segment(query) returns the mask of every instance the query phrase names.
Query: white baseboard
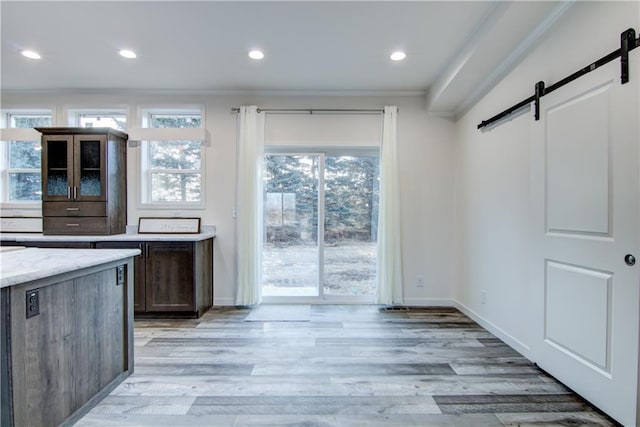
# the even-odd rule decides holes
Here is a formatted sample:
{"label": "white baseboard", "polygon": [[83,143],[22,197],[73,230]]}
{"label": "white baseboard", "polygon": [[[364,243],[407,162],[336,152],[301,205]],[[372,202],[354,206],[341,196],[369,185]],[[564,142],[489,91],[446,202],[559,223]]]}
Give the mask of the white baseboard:
{"label": "white baseboard", "polygon": [[454,300],[454,306],[470,318],[517,351],[527,358],[531,360],[531,351],[530,347],[497,326],[463,304]]}
{"label": "white baseboard", "polygon": [[454,299],[440,298],[403,298],[403,306],[416,307],[427,307],[431,306],[438,307],[455,307],[456,305]]}
{"label": "white baseboard", "polygon": [[235,300],[232,298],[215,298],[214,301],[213,305],[216,306],[235,306]]}

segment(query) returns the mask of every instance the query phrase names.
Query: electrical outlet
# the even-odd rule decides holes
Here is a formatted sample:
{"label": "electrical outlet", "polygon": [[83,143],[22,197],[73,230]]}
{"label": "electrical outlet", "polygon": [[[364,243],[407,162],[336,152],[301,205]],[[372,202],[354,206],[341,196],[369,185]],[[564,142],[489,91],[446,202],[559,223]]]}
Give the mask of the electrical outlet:
{"label": "electrical outlet", "polygon": [[487,292],[486,290],[482,290],[481,293],[481,304],[484,305],[486,304],[487,298]]}
{"label": "electrical outlet", "polygon": [[419,275],[417,276],[416,277],[416,287],[419,288],[423,288],[425,284],[425,280],[424,276],[420,275]]}
{"label": "electrical outlet", "polygon": [[125,270],[124,265],[123,265],[116,267],[117,275],[117,285],[119,286],[124,285],[125,281]]}
{"label": "electrical outlet", "polygon": [[35,316],[39,314],[39,289],[33,289],[26,292],[26,318],[30,318]]}

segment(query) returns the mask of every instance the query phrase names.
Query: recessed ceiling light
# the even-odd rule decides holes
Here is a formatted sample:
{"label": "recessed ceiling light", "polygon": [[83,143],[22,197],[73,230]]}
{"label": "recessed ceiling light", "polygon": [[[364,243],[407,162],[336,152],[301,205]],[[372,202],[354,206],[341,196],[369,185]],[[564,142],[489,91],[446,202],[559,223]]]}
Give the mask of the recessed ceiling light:
{"label": "recessed ceiling light", "polygon": [[263,59],[264,58],[264,54],[262,51],[258,50],[251,50],[248,55],[251,58],[257,60]]}
{"label": "recessed ceiling light", "polygon": [[36,52],[31,50],[24,50],[20,53],[24,56],[31,59],[41,59],[41,55]]}
{"label": "recessed ceiling light", "polygon": [[130,50],[124,49],[123,49],[118,52],[122,57],[129,59],[134,59],[137,57],[136,53]]}
{"label": "recessed ceiling light", "polygon": [[390,59],[394,61],[400,61],[406,58],[406,54],[404,52],[400,51],[396,51],[391,54]]}

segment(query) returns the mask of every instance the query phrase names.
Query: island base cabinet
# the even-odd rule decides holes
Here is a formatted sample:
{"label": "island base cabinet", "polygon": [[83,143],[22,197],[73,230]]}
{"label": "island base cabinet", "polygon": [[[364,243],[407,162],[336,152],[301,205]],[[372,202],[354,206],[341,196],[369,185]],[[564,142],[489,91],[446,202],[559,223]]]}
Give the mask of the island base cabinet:
{"label": "island base cabinet", "polygon": [[[128,284],[118,280],[117,266],[75,278],[37,287],[39,303],[39,314],[26,319],[27,299],[35,286],[28,284],[2,289],[3,343],[3,373],[10,377],[11,402],[3,400],[3,425],[28,426],[57,426],[123,374],[133,372],[133,350],[130,344],[130,330]],[[13,423],[5,418],[5,409],[12,415]],[[132,264],[126,264],[119,268],[131,268]]]}

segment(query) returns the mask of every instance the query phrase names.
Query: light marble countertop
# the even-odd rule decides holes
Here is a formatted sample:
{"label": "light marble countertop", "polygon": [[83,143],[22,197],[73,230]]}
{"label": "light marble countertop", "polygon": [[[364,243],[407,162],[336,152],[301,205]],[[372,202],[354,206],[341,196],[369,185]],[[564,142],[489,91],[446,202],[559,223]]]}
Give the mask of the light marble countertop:
{"label": "light marble countertop", "polygon": [[137,249],[56,249],[34,248],[25,248],[20,250],[0,251],[0,289],[11,286],[57,275],[120,260],[139,255],[141,251]]}
{"label": "light marble countertop", "polygon": [[11,242],[32,242],[36,241],[41,242],[94,242],[117,241],[199,241],[216,237],[216,230],[215,226],[202,226],[200,234],[141,234],[137,233],[137,227],[128,228],[127,233],[114,235],[44,235],[40,233],[0,233],[0,241]]}

